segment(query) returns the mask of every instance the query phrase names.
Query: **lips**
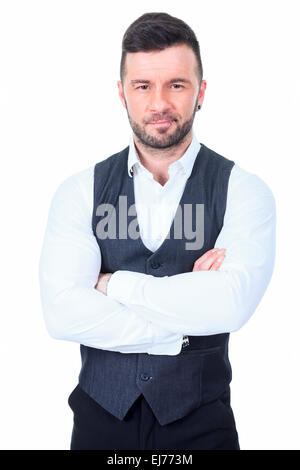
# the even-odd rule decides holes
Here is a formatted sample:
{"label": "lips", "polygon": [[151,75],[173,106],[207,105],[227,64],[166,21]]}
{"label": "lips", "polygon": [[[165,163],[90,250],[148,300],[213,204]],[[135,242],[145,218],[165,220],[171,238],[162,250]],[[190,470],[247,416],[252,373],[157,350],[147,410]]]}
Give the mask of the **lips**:
{"label": "lips", "polygon": [[150,122],[149,124],[156,127],[167,127],[171,126],[171,125],[173,122],[173,120],[162,120],[158,121]]}

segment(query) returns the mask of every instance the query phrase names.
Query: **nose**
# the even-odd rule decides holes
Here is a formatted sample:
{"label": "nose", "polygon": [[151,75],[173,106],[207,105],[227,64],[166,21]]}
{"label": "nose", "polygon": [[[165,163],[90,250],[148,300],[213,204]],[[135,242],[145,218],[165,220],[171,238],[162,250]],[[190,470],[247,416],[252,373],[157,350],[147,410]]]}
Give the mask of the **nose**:
{"label": "nose", "polygon": [[158,87],[154,87],[150,95],[149,107],[149,111],[154,112],[160,113],[170,108],[170,105],[168,101],[166,93],[163,89]]}

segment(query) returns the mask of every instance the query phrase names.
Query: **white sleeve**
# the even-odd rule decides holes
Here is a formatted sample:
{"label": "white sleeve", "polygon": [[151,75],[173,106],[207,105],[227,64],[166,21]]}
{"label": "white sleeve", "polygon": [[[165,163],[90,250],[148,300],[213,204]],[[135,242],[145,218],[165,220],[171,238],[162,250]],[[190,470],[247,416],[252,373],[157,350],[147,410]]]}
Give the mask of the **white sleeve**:
{"label": "white sleeve", "polygon": [[218,271],[203,271],[183,273],[172,276],[158,277],[141,273],[126,271],[117,271],[111,276],[107,292],[109,297],[129,306],[134,306],[136,311],[140,313],[141,317],[150,319],[158,325],[176,332],[184,331],[188,335],[210,335],[238,330],[246,323],[254,312],[265,292],[272,276],[275,256],[275,226],[276,218],[275,199],[270,189],[264,181],[256,175],[248,172],[235,165],[232,170],[229,180],[227,202],[223,226],[214,245],[219,248],[226,248],[226,257]]}
{"label": "white sleeve", "polygon": [[39,263],[39,277],[42,308],[45,322],[49,334],[56,339],[74,341],[91,347],[127,353],[134,353],[138,352],[156,354],[176,354],[181,350],[182,334],[176,334],[154,324],[150,319],[146,319],[135,313],[133,308],[129,308],[112,299],[95,289],[101,267],[101,253],[92,229],[93,167],[69,177],[60,184],[51,202]]}

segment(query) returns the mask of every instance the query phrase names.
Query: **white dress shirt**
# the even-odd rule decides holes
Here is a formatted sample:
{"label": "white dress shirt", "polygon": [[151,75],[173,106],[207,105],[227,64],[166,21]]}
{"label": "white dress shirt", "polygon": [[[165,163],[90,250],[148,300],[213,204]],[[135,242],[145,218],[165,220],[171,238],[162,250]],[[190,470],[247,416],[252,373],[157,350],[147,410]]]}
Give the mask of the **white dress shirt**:
{"label": "white dress shirt", "polygon": [[[160,277],[123,270],[116,271],[109,280],[106,296],[95,289],[101,267],[101,252],[92,230],[94,165],[69,177],[59,185],[51,202],[39,265],[39,275],[42,307],[47,330],[54,338],[78,342],[87,346],[126,353],[142,353],[174,355],[180,353],[183,335],[209,335],[238,330],[249,320],[264,294],[272,276],[275,256],[275,233],[276,217],[275,200],[271,190],[262,179],[234,164],[229,178],[226,209],[223,226],[214,246],[226,249],[226,257],[218,271],[200,271]],[[137,215],[142,241],[153,252],[160,246],[168,233],[187,180],[192,170],[200,145],[194,134],[192,142],[183,156],[169,166],[169,178],[163,187],[153,179],[153,175],[142,165],[136,151],[132,135],[129,142],[128,171],[133,178]]]}

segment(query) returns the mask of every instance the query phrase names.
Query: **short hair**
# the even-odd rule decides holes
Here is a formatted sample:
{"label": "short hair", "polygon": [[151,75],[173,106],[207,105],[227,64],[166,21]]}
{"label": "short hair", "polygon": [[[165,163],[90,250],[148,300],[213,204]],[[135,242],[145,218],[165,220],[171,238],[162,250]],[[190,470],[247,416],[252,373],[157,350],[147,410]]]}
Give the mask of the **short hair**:
{"label": "short hair", "polygon": [[198,66],[199,83],[201,84],[203,73],[202,61],[201,60],[199,43],[193,30],[182,20],[162,12],[153,12],[144,14],[134,21],[127,29],[124,34],[122,42],[122,53],[120,67],[120,77],[122,84],[125,73],[125,63],[127,53],[154,51],[157,50],[163,50],[171,46],[185,44],[191,47],[196,57]]}

